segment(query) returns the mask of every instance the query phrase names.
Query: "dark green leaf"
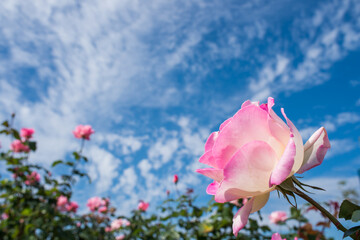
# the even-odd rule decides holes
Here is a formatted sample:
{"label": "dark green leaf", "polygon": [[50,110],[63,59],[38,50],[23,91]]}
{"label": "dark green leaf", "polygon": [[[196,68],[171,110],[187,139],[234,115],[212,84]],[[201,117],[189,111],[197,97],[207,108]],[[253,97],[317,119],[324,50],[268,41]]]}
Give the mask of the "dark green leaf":
{"label": "dark green leaf", "polygon": [[61,160],[56,160],[58,161],[54,161],[51,166],[54,167],[59,164],[62,164],[64,162]]}
{"label": "dark green leaf", "polygon": [[357,205],[353,203],[348,200],[344,200],[341,205],[340,207],[339,218],[344,218],[346,220],[350,220],[352,217],[353,212],[357,210],[360,210],[360,206]]}

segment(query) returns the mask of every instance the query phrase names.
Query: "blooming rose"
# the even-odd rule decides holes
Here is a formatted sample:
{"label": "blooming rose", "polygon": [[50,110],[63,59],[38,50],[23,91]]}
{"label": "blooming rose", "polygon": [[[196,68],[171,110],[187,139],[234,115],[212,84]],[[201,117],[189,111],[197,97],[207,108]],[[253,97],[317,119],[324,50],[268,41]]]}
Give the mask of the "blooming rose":
{"label": "blooming rose", "polygon": [[57,205],[58,207],[62,207],[66,205],[68,202],[68,198],[65,196],[62,195],[58,197],[57,201]]}
{"label": "blooming rose", "polygon": [[9,218],[8,214],[4,213],[1,214],[1,219],[5,220]]}
{"label": "blooming rose", "polygon": [[147,203],[141,200],[138,205],[138,209],[141,211],[145,211],[144,212],[148,209],[149,205],[149,203]]}
{"label": "blooming rose", "polygon": [[101,206],[100,208],[99,206],[98,212],[103,213],[104,213],[108,210],[107,206]]}
{"label": "blooming rose", "polygon": [[205,145],[205,152],[198,161],[213,168],[198,169],[197,172],[215,180],[210,184],[206,190],[208,194],[215,195],[215,201],[222,203],[242,198],[251,198],[236,214],[233,220],[233,232],[236,236],[238,231],[246,225],[250,213],[260,210],[267,202],[271,191],[285,180],[296,173],[302,173],[322,163],[325,155],[330,146],[327,134],[323,127],[317,130],[304,145],[301,137],[295,126],[287,117],[281,108],[286,124],[272,109],[274,102],[273,98],[268,98],[268,103],[261,105],[257,102],[245,101],[239,111],[233,116],[221,124],[219,131],[211,133]]}
{"label": "blooming rose", "polygon": [[10,145],[12,151],[16,153],[24,152],[28,153],[30,150],[30,148],[26,145],[25,145],[19,140],[15,140],[11,143],[11,147]]}
{"label": "blooming rose", "polygon": [[125,239],[125,235],[119,235],[118,237],[117,235],[115,239],[117,240],[121,240]]}
{"label": "blooming rose", "polygon": [[73,201],[71,202],[66,205],[66,209],[68,212],[72,212],[76,213],[77,210],[79,206],[76,202]]}
{"label": "blooming rose", "polygon": [[111,228],[112,230],[116,230],[120,228],[123,224],[123,220],[121,219],[117,219],[113,220],[111,224]]}
{"label": "blooming rose", "polygon": [[89,206],[90,211],[94,211],[98,209],[102,204],[102,200],[103,201],[100,197],[93,197],[89,199],[87,203],[88,208]]}
{"label": "blooming rose", "polygon": [[31,139],[33,134],[34,134],[35,130],[34,132],[34,129],[30,128],[22,128],[20,131],[20,136],[27,140],[27,139]]}
{"label": "blooming rose", "polygon": [[35,171],[34,170],[31,174],[26,176],[27,180],[24,183],[27,185],[32,185],[40,181],[40,174]]}
{"label": "blooming rose", "polygon": [[82,138],[86,140],[90,140],[90,135],[94,133],[95,132],[90,125],[78,125],[73,132],[74,136],[77,138]]}
{"label": "blooming rose", "polygon": [[173,177],[173,181],[176,185],[178,181],[178,176],[176,173]]}
{"label": "blooming rose", "polygon": [[286,212],[282,211],[275,211],[270,214],[269,218],[271,222],[277,224],[281,222],[283,222],[287,219],[287,215]]}

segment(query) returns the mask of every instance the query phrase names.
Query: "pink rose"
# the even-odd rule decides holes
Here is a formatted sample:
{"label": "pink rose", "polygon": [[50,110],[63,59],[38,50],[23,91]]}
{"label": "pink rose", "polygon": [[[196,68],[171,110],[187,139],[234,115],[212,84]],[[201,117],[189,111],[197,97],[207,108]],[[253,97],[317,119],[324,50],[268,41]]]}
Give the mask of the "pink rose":
{"label": "pink rose", "polygon": [[8,214],[4,213],[1,214],[1,219],[5,220],[9,218]]}
{"label": "pink rose", "polygon": [[66,209],[68,212],[72,212],[76,213],[76,212],[78,208],[79,207],[77,203],[73,201],[74,202],[71,202],[66,205]]}
{"label": "pink rose", "polygon": [[16,153],[24,152],[27,153],[31,150],[30,149],[27,145],[25,145],[19,140],[15,140],[11,143],[11,147],[10,145],[12,151]]}
{"label": "pink rose", "polygon": [[116,220],[112,221],[111,225],[111,229],[114,230],[118,230],[123,224],[123,220],[121,219],[114,219]]}
{"label": "pink rose", "polygon": [[105,227],[105,232],[111,232],[111,230],[112,232],[111,227]]}
{"label": "pink rose", "polygon": [[34,133],[35,132],[34,129],[30,128],[22,128],[20,131],[20,136],[25,139],[27,140],[32,138],[32,136]]}
{"label": "pink rose", "polygon": [[287,219],[287,215],[286,212],[282,211],[275,211],[270,214],[269,218],[272,223],[277,224],[283,222]]}
{"label": "pink rose", "polygon": [[94,211],[98,210],[101,213],[103,213],[107,211],[108,210],[109,200],[110,199],[103,199],[99,197],[93,197],[88,200],[87,205],[89,207],[90,211]]}
{"label": "pink rose", "polygon": [[74,136],[77,138],[81,138],[86,140],[90,140],[90,135],[94,133],[95,132],[90,125],[78,125],[73,132]]}
{"label": "pink rose", "polygon": [[58,197],[57,201],[57,205],[58,207],[62,207],[66,205],[68,202],[68,198],[65,196],[62,195]]}
{"label": "pink rose", "polygon": [[77,227],[81,227],[81,222],[77,222],[76,225]]}
{"label": "pink rose", "polygon": [[117,235],[115,239],[117,240],[121,240],[125,239],[125,235],[119,235],[118,237]]}
{"label": "pink rose", "polygon": [[302,138],[294,125],[287,117],[282,108],[282,113],[286,121],[281,120],[272,109],[274,102],[273,98],[268,98],[268,103],[260,105],[256,102],[245,101],[238,112],[221,124],[219,131],[211,133],[205,145],[205,152],[198,161],[213,168],[198,169],[197,172],[215,180],[210,184],[206,190],[208,194],[215,195],[215,201],[222,203],[242,198],[251,198],[237,213],[233,220],[233,232],[236,236],[238,231],[246,225],[250,213],[260,210],[267,202],[271,191],[278,185],[295,173],[302,173],[322,163],[325,155],[330,146],[327,134],[323,127],[317,130],[303,146]]}
{"label": "pink rose", "polygon": [[102,213],[106,213],[108,209],[106,206],[101,206],[100,208],[99,206],[98,212]]}
{"label": "pink rose", "polygon": [[176,185],[178,182],[178,176],[176,173],[173,177],[173,181]]}
{"label": "pink rose", "polygon": [[24,183],[27,185],[34,185],[34,184],[39,182],[40,180],[40,174],[35,171],[34,170],[31,174],[26,176],[26,179]]}
{"label": "pink rose", "polygon": [[141,200],[138,205],[138,210],[145,212],[148,208],[149,207],[149,203],[147,203]]}

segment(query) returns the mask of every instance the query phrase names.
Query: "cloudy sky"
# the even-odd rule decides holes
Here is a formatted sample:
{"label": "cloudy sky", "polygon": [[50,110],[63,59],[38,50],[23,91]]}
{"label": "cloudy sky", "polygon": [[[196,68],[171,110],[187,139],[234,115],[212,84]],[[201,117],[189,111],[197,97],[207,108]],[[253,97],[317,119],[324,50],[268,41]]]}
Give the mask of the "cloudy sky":
{"label": "cloudy sky", "polygon": [[[176,173],[180,176],[180,187],[195,187],[198,195],[205,198],[205,187],[211,181],[193,172],[201,165],[196,162],[202,153],[205,140],[226,119],[234,114],[246,99],[265,101],[269,95],[275,98],[275,111],[279,113],[282,106],[301,132],[305,141],[319,126],[325,126],[328,131],[332,147],[323,165],[305,174],[307,179],[347,179],[357,188],[356,169],[360,168],[359,134],[360,126],[360,2],[355,0],[313,1],[292,1],[288,0],[270,1],[214,1],[204,0],[174,1],[162,0],[140,1],[133,0],[105,1],[30,1],[2,0],[0,6],[0,118],[6,120],[13,111],[17,114],[16,127],[34,127],[39,148],[38,152],[31,157],[31,161],[49,166],[52,160],[64,158],[80,146],[71,133],[77,124],[91,124],[97,132],[86,145],[85,153],[92,160],[85,166],[94,181],[91,185],[80,183],[74,198],[83,203],[93,195],[110,196],[121,212],[136,207],[139,199],[155,202],[164,197],[166,189],[172,189],[171,176]],[[9,143],[2,139],[4,149]]]}

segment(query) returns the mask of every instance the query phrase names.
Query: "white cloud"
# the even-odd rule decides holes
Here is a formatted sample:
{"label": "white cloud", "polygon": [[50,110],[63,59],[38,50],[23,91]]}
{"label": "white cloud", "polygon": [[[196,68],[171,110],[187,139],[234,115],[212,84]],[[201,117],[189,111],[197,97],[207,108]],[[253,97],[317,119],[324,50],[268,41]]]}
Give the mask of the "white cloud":
{"label": "white cloud", "polygon": [[138,179],[137,175],[133,166],[126,168],[120,175],[120,179],[118,184],[114,186],[114,187],[112,190],[113,193],[120,192],[124,193],[128,196],[129,196],[133,195],[134,191],[135,188],[138,183]]}
{"label": "white cloud", "polygon": [[148,151],[148,156],[154,165],[154,168],[157,169],[170,160],[173,156],[174,152],[178,149],[179,145],[179,142],[177,138],[160,138],[152,145],[151,145]]}
{"label": "white cloud", "polygon": [[121,162],[120,160],[104,149],[100,148],[96,146],[92,146],[88,151],[88,155],[90,159],[90,164],[86,165],[86,169],[87,169],[92,180],[95,181],[96,191],[98,193],[103,193],[108,191],[112,187],[113,181],[119,175],[118,170],[119,165],[120,166]]}
{"label": "white cloud", "polygon": [[358,142],[356,142],[351,139],[331,139],[330,141],[331,147],[328,151],[327,156],[328,158],[332,157],[336,155],[343,154],[351,151],[357,147],[358,146]]}

